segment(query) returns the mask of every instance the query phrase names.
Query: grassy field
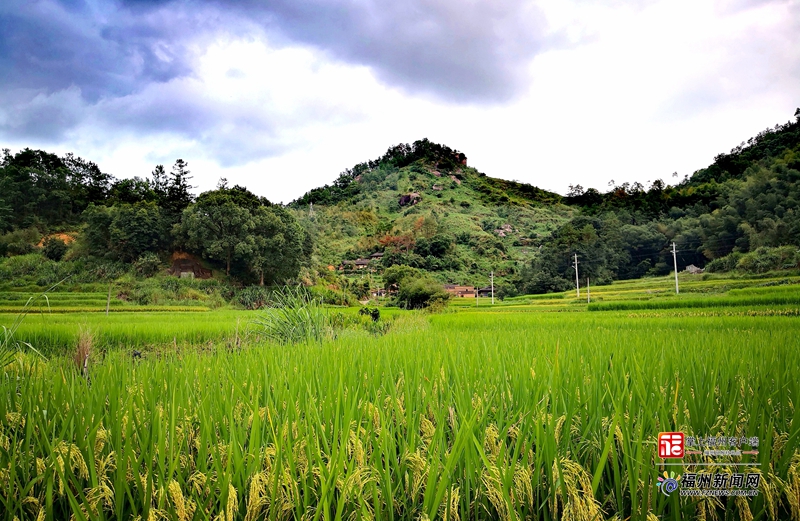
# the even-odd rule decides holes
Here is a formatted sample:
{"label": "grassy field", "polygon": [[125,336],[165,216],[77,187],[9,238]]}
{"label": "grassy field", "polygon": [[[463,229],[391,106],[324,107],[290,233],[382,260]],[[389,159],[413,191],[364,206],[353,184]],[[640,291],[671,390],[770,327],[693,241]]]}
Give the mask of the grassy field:
{"label": "grassy field", "polygon": [[[47,348],[48,361],[27,353],[5,369],[0,406],[0,507],[6,519],[362,519],[573,519],[577,520],[624,519],[800,519],[800,413],[794,409],[800,387],[795,281],[685,280],[687,295],[669,296],[664,278],[592,289],[600,303],[664,304],[667,308],[593,309],[569,294],[506,301],[492,308],[457,301],[448,313],[433,315],[384,310],[392,329],[381,337],[358,331],[318,344],[280,346],[264,343],[249,327],[252,312],[43,314],[27,316],[18,338]],[[686,471],[685,467],[664,467],[656,451],[656,435],[662,431],[681,431],[689,435],[759,437],[758,454],[738,457],[687,456],[684,462],[709,463],[707,470],[730,471],[734,462],[755,463],[761,479],[756,498],[666,497],[655,483],[664,470]],[[70,358],[81,329],[90,330],[100,356],[89,365],[87,379]],[[132,359],[131,349],[142,346],[145,357]]]}

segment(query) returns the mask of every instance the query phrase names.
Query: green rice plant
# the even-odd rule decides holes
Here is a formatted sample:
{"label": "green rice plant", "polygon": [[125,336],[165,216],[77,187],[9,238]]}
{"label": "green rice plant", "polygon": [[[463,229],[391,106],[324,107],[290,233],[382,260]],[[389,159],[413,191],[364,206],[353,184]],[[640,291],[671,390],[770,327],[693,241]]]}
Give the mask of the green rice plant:
{"label": "green rice plant", "polygon": [[16,353],[20,351],[23,346],[40,355],[39,351],[34,348],[30,343],[17,341],[14,338],[17,331],[25,318],[31,311],[37,300],[41,298],[49,305],[48,292],[60,284],[60,282],[39,295],[28,298],[25,304],[9,326],[1,325],[2,329],[2,337],[0,337],[0,369],[4,368],[14,360]]}
{"label": "green rice plant", "polygon": [[588,311],[635,310],[640,309],[664,309],[745,306],[771,305],[775,306],[800,304],[800,292],[778,294],[705,298],[679,298],[659,300],[629,301],[601,302],[588,304]]}
{"label": "green rice plant", "polygon": [[[436,316],[384,308],[381,315],[393,324],[389,335],[339,334],[277,350],[252,335],[236,351],[237,323],[266,312],[76,314],[29,316],[16,333],[28,342],[61,342],[74,347],[82,325],[92,329],[94,346],[113,346],[81,373],[65,348],[45,362],[22,352],[0,377],[0,517],[7,519],[251,519],[529,520],[645,520],[724,519],[795,520],[800,518],[800,417],[795,404],[800,393],[797,306],[787,311],[771,305],[587,313],[586,306],[561,302],[562,313],[543,312],[548,305],[468,309]],[[714,463],[706,468],[728,472],[736,462],[755,463],[762,478],[758,497],[714,499],[663,495],[655,483],[667,468],[657,456],[657,433],[680,430],[690,436],[760,437],[759,453],[714,459],[688,454],[683,463]],[[175,340],[178,346],[133,357],[126,347]],[[363,319],[353,308],[324,313],[347,325]],[[711,303],[734,297],[704,297]]]}
{"label": "green rice plant", "polygon": [[[236,343],[237,333],[237,324],[247,324],[253,316],[252,312],[222,310],[213,312],[199,311],[195,308],[132,308],[115,312],[113,307],[108,317],[102,312],[90,312],[85,309],[78,309],[73,312],[29,313],[25,321],[19,324],[14,337],[19,341],[29,343],[48,356],[58,356],[69,352],[76,344],[81,328],[88,327],[93,331],[95,348],[100,352],[135,349],[141,351],[160,350],[166,347],[175,348],[204,349],[211,345],[226,345]],[[17,317],[17,313],[0,315],[0,324],[10,328]],[[240,325],[238,335],[241,339],[246,334],[245,327]],[[259,337],[253,331],[253,340]]]}
{"label": "green rice plant", "polygon": [[[0,380],[0,499],[5,518],[182,519],[436,519],[517,520],[596,519],[667,520],[700,519],[793,519],[792,501],[798,484],[800,427],[793,404],[799,391],[795,317],[663,317],[658,320],[635,320],[620,313],[504,313],[398,314],[396,322],[409,322],[385,336],[348,335],[280,350],[258,345],[232,352],[226,349],[173,351],[139,360],[117,349],[89,368],[90,382],[69,367],[75,363],[65,357],[24,365]],[[664,469],[656,455],[656,434],[673,429],[696,435],[760,436],[760,452],[742,459],[758,463],[763,476],[760,496],[744,501],[665,497],[654,484]],[[23,369],[31,378],[15,379]]]}
{"label": "green rice plant", "polygon": [[311,342],[321,342],[330,332],[329,321],[322,307],[322,300],[314,296],[302,286],[292,287],[287,287],[272,292],[271,299],[271,307],[260,313],[253,321],[253,326],[265,335],[269,339],[279,344],[291,344]]}

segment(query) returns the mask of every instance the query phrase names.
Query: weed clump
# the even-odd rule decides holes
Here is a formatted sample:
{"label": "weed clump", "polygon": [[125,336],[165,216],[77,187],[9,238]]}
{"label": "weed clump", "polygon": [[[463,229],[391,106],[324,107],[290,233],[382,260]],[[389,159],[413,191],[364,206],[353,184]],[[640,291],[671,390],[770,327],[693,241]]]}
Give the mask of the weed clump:
{"label": "weed clump", "polygon": [[255,326],[269,339],[279,344],[290,344],[320,342],[326,337],[329,326],[329,322],[323,310],[322,300],[315,297],[302,286],[293,288],[287,287],[275,291],[272,295],[270,307],[264,310],[254,321]]}

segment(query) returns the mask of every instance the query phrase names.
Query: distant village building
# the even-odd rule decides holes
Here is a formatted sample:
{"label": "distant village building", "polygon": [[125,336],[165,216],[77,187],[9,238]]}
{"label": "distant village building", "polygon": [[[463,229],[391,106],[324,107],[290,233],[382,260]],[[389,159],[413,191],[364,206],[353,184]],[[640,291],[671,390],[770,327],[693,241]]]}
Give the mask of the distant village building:
{"label": "distant village building", "polygon": [[686,267],[684,271],[689,273],[692,274],[701,274],[705,271],[704,270],[703,268],[699,268],[691,264]]}
{"label": "distant village building", "polygon": [[344,260],[339,267],[339,271],[356,270],[360,271],[368,268],[370,263],[370,259],[359,258],[354,260]]}
{"label": "distant village building", "polygon": [[451,284],[445,284],[443,287],[446,292],[455,297],[466,298],[475,298],[475,290],[474,286],[459,285]]}
{"label": "distant village building", "polygon": [[338,270],[341,271],[362,271],[367,270],[371,272],[376,272],[375,266],[383,257],[383,252],[377,252],[372,254],[371,254],[369,258],[360,258],[353,260],[345,260],[339,265]]}
{"label": "distant village building", "polygon": [[478,289],[478,296],[481,297],[491,297],[492,295],[492,288],[491,286],[487,286]]}

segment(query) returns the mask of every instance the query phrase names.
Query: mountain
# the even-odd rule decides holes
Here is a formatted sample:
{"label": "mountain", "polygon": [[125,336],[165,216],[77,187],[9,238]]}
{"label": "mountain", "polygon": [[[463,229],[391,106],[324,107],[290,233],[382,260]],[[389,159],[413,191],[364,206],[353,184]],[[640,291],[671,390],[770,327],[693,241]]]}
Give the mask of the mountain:
{"label": "mountain", "polygon": [[[672,186],[658,179],[649,188],[637,183],[615,186],[605,193],[576,186],[564,197],[526,184],[492,178],[468,166],[466,154],[426,140],[390,148],[384,156],[344,171],[333,184],[312,190],[290,205],[300,223],[316,237],[315,263],[337,267],[343,262],[383,252],[380,268],[399,263],[425,269],[442,282],[484,285],[493,270],[505,294],[559,291],[574,287],[574,256],[578,255],[580,276],[602,284],[618,279],[667,274],[691,265],[712,270],[729,269],[800,269],[800,255],[785,253],[800,243],[800,167],[800,108],[792,121],[767,129],[727,153],[719,154],[711,164]],[[674,242],[678,250],[677,263],[673,263],[671,248]],[[752,263],[756,255],[772,260]]]}
{"label": "mountain", "polygon": [[467,165],[467,158],[463,153],[424,139],[411,144],[392,147],[381,158],[363,163],[343,172],[333,184],[312,190],[289,205],[300,223],[315,236],[317,263],[338,267],[343,261],[366,257],[377,252],[383,252],[382,266],[404,264],[427,270],[442,282],[486,285],[491,271],[502,281],[514,275],[519,265],[533,258],[536,251],[552,232],[572,217],[573,210],[561,203],[562,196],[524,183],[491,178]]}

